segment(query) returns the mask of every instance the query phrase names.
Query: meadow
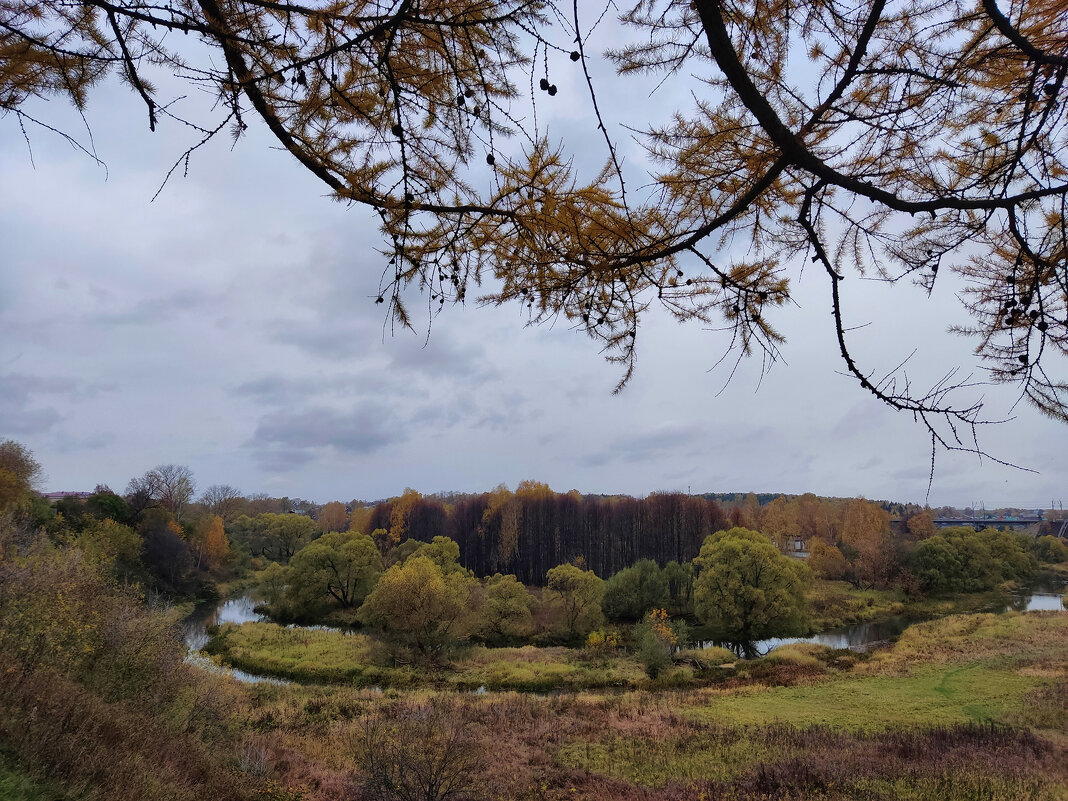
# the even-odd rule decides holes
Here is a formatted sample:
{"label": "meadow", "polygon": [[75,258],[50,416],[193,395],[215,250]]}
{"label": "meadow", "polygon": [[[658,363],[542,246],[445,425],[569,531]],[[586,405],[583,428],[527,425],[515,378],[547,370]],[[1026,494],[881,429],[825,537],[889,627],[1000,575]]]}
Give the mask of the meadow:
{"label": "meadow", "polygon": [[[469,797],[479,799],[787,799],[909,799],[913,801],[1002,800],[1064,801],[1068,794],[1068,613],[1010,613],[953,617],[912,626],[895,646],[865,657],[811,646],[787,646],[762,659],[733,662],[714,685],[676,689],[581,690],[542,695],[516,692],[462,693],[439,689],[383,690],[336,685],[251,686],[243,688],[242,716],[246,747],[262,754],[263,771],[310,800],[357,797],[366,768],[361,756],[371,734],[393,744],[391,758],[416,765],[437,758],[447,767],[450,753],[466,755],[463,784]],[[450,734],[449,748],[426,734],[425,725]]]}

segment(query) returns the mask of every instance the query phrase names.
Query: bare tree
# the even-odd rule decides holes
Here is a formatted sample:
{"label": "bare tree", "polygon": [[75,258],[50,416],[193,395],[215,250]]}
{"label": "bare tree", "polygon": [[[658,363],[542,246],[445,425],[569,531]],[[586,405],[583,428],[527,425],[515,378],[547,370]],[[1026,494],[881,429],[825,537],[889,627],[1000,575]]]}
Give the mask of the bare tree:
{"label": "bare tree", "polygon": [[208,487],[200,498],[200,502],[207,507],[208,511],[226,520],[236,512],[243,497],[242,492],[228,484],[216,484]]}
{"label": "bare tree", "polygon": [[151,506],[158,505],[164,507],[179,521],[184,510],[195,492],[195,482],[191,469],[184,465],[164,464],[147,471],[142,477],[131,479],[126,490],[126,498],[132,510],[136,513]]}

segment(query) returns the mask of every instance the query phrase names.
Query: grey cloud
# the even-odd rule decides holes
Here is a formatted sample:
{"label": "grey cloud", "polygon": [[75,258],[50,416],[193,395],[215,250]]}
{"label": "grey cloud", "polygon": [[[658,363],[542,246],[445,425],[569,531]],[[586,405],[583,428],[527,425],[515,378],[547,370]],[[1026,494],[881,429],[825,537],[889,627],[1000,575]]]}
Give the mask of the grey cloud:
{"label": "grey cloud", "polygon": [[300,468],[314,460],[315,456],[311,451],[296,449],[265,449],[257,452],[257,458],[261,468],[269,472],[284,473]]}
{"label": "grey cloud", "polygon": [[110,388],[106,385],[84,382],[64,377],[35,376],[21,373],[0,374],[0,420],[5,431],[12,434],[37,434],[49,431],[64,417],[53,405],[40,402],[40,395],[58,396],[61,400],[77,400],[91,398]]}
{"label": "grey cloud", "polygon": [[0,400],[0,417],[3,421],[3,427],[4,433],[21,435],[42,433],[51,430],[63,417],[52,407],[43,407],[28,409],[15,406],[6,400]]}
{"label": "grey cloud", "polygon": [[368,339],[368,326],[363,324],[342,324],[320,320],[307,323],[291,321],[277,321],[268,325],[271,339],[282,344],[290,345],[312,356],[330,360],[350,360],[365,353]]}
{"label": "grey cloud", "polygon": [[581,458],[580,463],[593,468],[617,461],[636,462],[650,460],[687,446],[692,446],[703,432],[691,427],[673,426],[664,427],[635,436],[617,441],[614,445]]}
{"label": "grey cloud", "polygon": [[473,425],[478,428],[487,428],[500,431],[507,431],[515,427],[537,422],[545,416],[544,408],[531,408],[521,393],[502,393],[484,399],[480,410],[471,410],[477,415]]}
{"label": "grey cloud", "polygon": [[856,466],[856,470],[868,470],[882,465],[884,460],[880,456],[874,455],[862,463]]}
{"label": "grey cloud", "polygon": [[142,299],[126,310],[107,311],[88,316],[87,321],[92,324],[107,325],[142,325],[159,322],[173,317],[180,313],[186,314],[210,304],[214,299],[210,294],[197,289],[186,289],[171,294]]}
{"label": "grey cloud", "polygon": [[[926,465],[917,464],[892,472],[891,477],[897,482],[918,487],[925,487],[930,476],[930,463]],[[936,477],[940,476],[939,469],[936,462]]]}
{"label": "grey cloud", "polygon": [[66,453],[87,450],[98,450],[106,447],[116,442],[116,437],[109,433],[98,433],[84,436],[65,434],[57,438],[58,442],[56,448],[57,452]]}
{"label": "grey cloud", "polygon": [[247,397],[268,404],[284,404],[307,394],[307,389],[303,381],[276,376],[269,376],[247,381],[238,385],[231,390],[232,394],[241,397]]}
{"label": "grey cloud", "polygon": [[411,385],[383,371],[367,370],[359,373],[323,374],[319,373],[298,376],[284,375],[269,375],[246,381],[231,388],[230,393],[236,397],[269,406],[288,406],[306,401],[310,398],[339,397],[357,399],[367,397],[380,398],[384,395],[399,394],[408,400],[429,397],[425,391],[412,389]]}
{"label": "grey cloud", "polygon": [[70,378],[36,376],[20,373],[7,373],[0,376],[0,397],[20,403],[26,403],[33,394],[40,393],[52,394],[63,393],[73,393],[77,387],[77,382]]}
{"label": "grey cloud", "polygon": [[253,446],[263,448],[279,448],[300,451],[329,447],[348,454],[363,455],[375,452],[388,445],[401,442],[406,438],[404,427],[392,412],[385,407],[374,403],[363,403],[346,413],[324,408],[311,408],[296,412],[283,411],[270,414],[262,418],[253,435]]}
{"label": "grey cloud", "polygon": [[428,341],[415,343],[409,339],[397,341],[389,350],[391,357],[390,368],[416,373],[434,378],[444,377],[471,382],[482,383],[498,376],[498,371],[487,359],[485,350],[481,345],[472,343],[461,343],[441,333],[432,333]]}

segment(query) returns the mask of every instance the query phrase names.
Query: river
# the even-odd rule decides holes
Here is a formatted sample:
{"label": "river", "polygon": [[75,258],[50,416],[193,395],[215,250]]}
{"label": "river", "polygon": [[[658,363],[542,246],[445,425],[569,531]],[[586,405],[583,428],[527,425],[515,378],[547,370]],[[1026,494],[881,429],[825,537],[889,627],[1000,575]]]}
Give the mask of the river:
{"label": "river", "polygon": [[[828,646],[834,649],[847,649],[862,652],[872,647],[888,643],[897,639],[906,628],[918,620],[903,615],[876,622],[855,624],[850,626],[826,631],[809,637],[785,638],[771,638],[759,641],[754,646],[757,654],[765,654],[778,646],[794,643],[814,643]],[[1059,579],[1038,582],[1026,591],[1010,594],[1005,601],[980,611],[999,613],[1010,611],[1058,611],[1063,609],[1062,600],[1065,584]]]}
{"label": "river", "polygon": [[[226,674],[241,682],[287,684],[291,682],[272,677],[258,676],[239,670],[220,667],[201,651],[210,638],[207,632],[208,627],[229,623],[240,624],[268,619],[253,610],[259,601],[251,596],[246,596],[225,600],[213,607],[203,608],[190,615],[183,623],[183,638],[188,650],[187,661],[205,669]],[[770,638],[754,644],[757,653],[764,654],[778,646],[793,643],[817,643],[836,649],[848,649],[862,652],[872,647],[892,642],[916,619],[899,616],[878,622],[862,623],[801,638]],[[1010,595],[1004,602],[981,611],[1000,613],[1011,611],[1051,611],[1062,610],[1062,594],[1065,588],[1064,581],[1053,580],[1038,583],[1028,590]],[[308,627],[320,630],[324,627]]]}
{"label": "river", "polygon": [[224,674],[244,683],[268,683],[282,685],[292,683],[285,680],[266,676],[260,676],[236,669],[220,666],[201,650],[209,642],[208,628],[227,623],[240,624],[265,620],[265,616],[253,611],[259,601],[248,595],[242,597],[225,600],[215,606],[198,609],[183,622],[183,640],[187,648],[186,662],[206,670]]}

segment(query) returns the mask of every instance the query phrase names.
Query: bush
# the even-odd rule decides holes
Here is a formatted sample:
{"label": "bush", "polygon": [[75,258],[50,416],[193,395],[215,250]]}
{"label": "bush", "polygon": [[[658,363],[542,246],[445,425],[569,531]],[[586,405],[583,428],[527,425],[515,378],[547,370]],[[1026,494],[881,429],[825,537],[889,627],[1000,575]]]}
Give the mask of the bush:
{"label": "bush", "polygon": [[706,648],[681,650],[674,655],[675,662],[690,662],[696,665],[699,669],[732,663],[738,659],[737,655],[729,649],[717,646],[711,646]]}
{"label": "bush", "polygon": [[832,649],[827,646],[815,643],[793,643],[780,646],[769,653],[764,659],[769,662],[812,667],[821,665],[829,659]]}
{"label": "bush", "polygon": [[436,707],[418,706],[392,710],[380,710],[366,718],[355,745],[356,757],[364,793],[374,801],[445,801],[470,796],[481,761],[480,751],[463,722],[452,710]]}
{"label": "bush", "polygon": [[593,655],[598,656],[610,655],[617,651],[621,643],[619,633],[613,630],[603,630],[599,629],[589,633],[587,640],[587,648]]}
{"label": "bush", "polygon": [[635,628],[635,637],[637,645],[637,657],[644,667],[649,677],[657,678],[663,670],[672,664],[672,655],[680,642],[684,641],[686,636],[685,625],[682,621],[671,621],[665,609],[653,609],[646,617],[644,621]]}

